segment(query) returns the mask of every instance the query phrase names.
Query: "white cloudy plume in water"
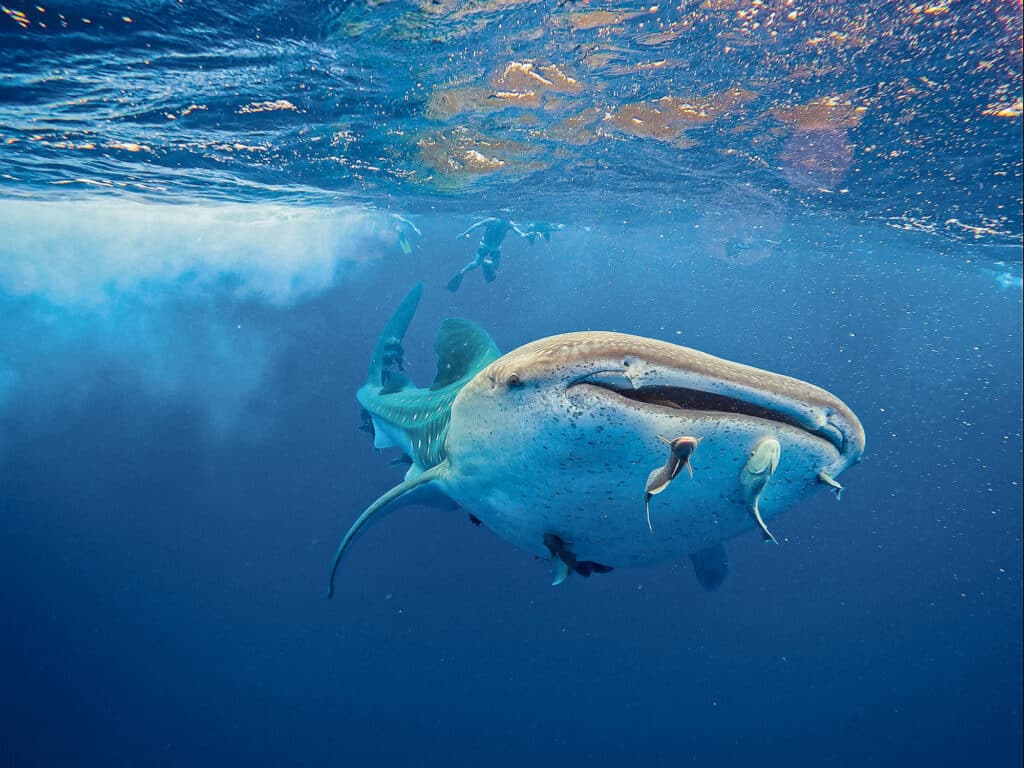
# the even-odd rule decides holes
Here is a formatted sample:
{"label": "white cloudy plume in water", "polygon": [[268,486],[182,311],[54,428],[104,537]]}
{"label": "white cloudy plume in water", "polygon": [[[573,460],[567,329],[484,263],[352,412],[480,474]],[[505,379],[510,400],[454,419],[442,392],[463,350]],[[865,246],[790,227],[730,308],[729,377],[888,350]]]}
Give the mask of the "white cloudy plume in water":
{"label": "white cloudy plume in water", "polygon": [[271,342],[253,330],[236,327],[224,312],[203,311],[204,302],[225,298],[285,307],[324,292],[359,264],[398,250],[393,217],[356,208],[306,208],[277,205],[168,205],[99,199],[86,201],[43,202],[16,200],[0,202],[0,408],[20,397],[38,405],[53,397],[66,404],[69,394],[87,391],[80,378],[98,362],[113,362],[131,372],[153,399],[181,401],[205,413],[216,431],[231,430],[262,383],[276,352]]}
{"label": "white cloudy plume in water", "polygon": [[0,221],[4,222],[0,246],[0,288],[9,295],[42,297],[59,306],[103,303],[112,294],[177,284],[204,287],[227,278],[237,281],[238,294],[283,305],[329,288],[342,267],[377,256],[389,247],[398,247],[391,217],[351,207],[334,208],[244,204],[171,205],[100,200],[62,202],[0,201]]}

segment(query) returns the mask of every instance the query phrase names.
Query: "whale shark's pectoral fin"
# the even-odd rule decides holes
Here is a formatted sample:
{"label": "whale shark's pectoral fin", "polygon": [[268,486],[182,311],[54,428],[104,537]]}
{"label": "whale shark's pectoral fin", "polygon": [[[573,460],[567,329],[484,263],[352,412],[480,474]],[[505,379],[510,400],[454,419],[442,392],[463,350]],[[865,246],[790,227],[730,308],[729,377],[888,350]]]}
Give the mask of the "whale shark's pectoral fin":
{"label": "whale shark's pectoral fin", "polygon": [[551,553],[551,559],[555,566],[555,570],[552,585],[556,586],[564,583],[571,573],[575,572],[586,579],[594,573],[605,574],[612,571],[613,567],[587,560],[579,561],[568,545],[556,534],[548,533],[543,536],[544,543]]}
{"label": "whale shark's pectoral fin", "polygon": [[369,527],[370,523],[378,521],[391,511],[413,503],[430,505],[442,503],[450,505],[451,501],[440,487],[437,481],[445,475],[448,465],[445,461],[416,475],[389,490],[372,503],[359,517],[348,531],[337,549],[331,569],[328,593],[328,598],[333,596],[335,575],[342,557],[355,539]]}
{"label": "whale shark's pectoral fin", "polygon": [[553,586],[561,585],[563,583],[567,580],[571,572],[570,566],[558,555],[553,555],[552,557],[555,567],[552,583]]}
{"label": "whale shark's pectoral fin", "polygon": [[613,567],[605,565],[592,561],[577,561],[575,567],[574,571],[587,579],[592,573],[606,574],[614,570]]}
{"label": "whale shark's pectoral fin", "polygon": [[572,563],[574,559],[573,555],[567,548],[564,542],[558,535],[551,533],[545,533],[542,541],[551,554],[551,560],[554,564],[554,573],[552,585],[556,586],[565,582],[573,570]]}
{"label": "whale shark's pectoral fin", "polygon": [[712,591],[720,587],[726,577],[728,570],[728,563],[725,547],[719,543],[690,555],[698,581],[705,590]]}
{"label": "whale shark's pectoral fin", "polygon": [[613,567],[589,560],[568,562],[559,555],[551,555],[555,568],[552,585],[556,586],[564,583],[570,574],[574,572],[585,578],[589,578],[593,573],[606,574],[612,571]]}

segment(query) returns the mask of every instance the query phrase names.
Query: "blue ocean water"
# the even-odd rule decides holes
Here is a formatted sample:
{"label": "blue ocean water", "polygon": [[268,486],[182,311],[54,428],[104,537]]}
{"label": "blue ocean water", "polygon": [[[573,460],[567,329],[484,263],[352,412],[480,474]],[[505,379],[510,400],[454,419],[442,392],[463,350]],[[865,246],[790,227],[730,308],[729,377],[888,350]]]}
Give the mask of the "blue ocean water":
{"label": "blue ocean water", "polygon": [[[193,3],[189,0],[21,5],[0,4],[0,695],[0,765],[649,765],[1020,765],[1022,755],[1021,2],[805,3],[792,0],[704,0],[673,5],[521,1]],[[369,442],[355,398],[382,324],[416,281],[426,291],[406,344],[407,373],[422,386],[434,376],[433,334],[444,317],[472,318],[505,350],[553,333],[604,328],[668,340],[825,386],[857,411],[868,437],[864,461],[843,475],[843,500],[818,494],[772,522],[778,548],[751,532],[728,543],[730,573],[719,591],[702,591],[687,561],[550,584],[551,568],[455,513],[414,506],[382,521],[348,555],[333,601],[324,595],[333,549],[356,515],[404,474]],[[485,215],[565,225],[548,240],[507,238],[495,282],[471,271],[456,294],[443,286],[477,249],[454,236]]]}

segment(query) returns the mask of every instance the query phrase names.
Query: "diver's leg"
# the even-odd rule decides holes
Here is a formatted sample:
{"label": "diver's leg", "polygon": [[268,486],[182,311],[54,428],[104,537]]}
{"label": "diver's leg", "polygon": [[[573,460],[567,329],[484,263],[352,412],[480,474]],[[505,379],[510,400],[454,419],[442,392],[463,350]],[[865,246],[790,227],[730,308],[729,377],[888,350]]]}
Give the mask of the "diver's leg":
{"label": "diver's leg", "polygon": [[477,268],[480,264],[481,259],[479,257],[467,263],[456,275],[455,274],[447,284],[447,289],[452,292],[456,292],[459,288],[463,279],[465,273]]}
{"label": "diver's leg", "polygon": [[496,251],[492,251],[491,256],[484,259],[481,264],[485,281],[489,283],[494,281],[496,277],[496,272],[499,265],[500,257],[500,253]]}
{"label": "diver's leg", "polygon": [[496,277],[496,273],[490,260],[486,260],[482,263],[483,275],[486,283],[490,283],[494,281]]}

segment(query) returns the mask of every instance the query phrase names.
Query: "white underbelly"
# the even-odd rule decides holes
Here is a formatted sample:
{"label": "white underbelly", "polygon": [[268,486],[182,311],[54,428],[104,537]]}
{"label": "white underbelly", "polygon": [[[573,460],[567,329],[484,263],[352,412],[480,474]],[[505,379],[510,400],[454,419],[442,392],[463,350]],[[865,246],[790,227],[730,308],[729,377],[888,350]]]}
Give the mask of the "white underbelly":
{"label": "white underbelly", "polygon": [[[549,554],[543,543],[545,533],[557,534],[579,558],[615,567],[646,564],[679,558],[753,529],[755,524],[740,482],[740,473],[758,442],[770,436],[780,441],[782,449],[778,467],[759,498],[759,508],[766,521],[820,489],[816,474],[835,460],[836,453],[829,444],[792,427],[765,420],[720,420],[712,414],[701,416],[688,411],[686,416],[656,414],[638,429],[635,421],[620,426],[578,419],[575,440],[537,434],[489,458],[452,456],[455,481],[448,490],[454,499],[505,540],[536,555]],[[650,472],[667,461],[668,448],[656,439],[659,433],[670,439],[686,434],[703,438],[691,460],[695,476],[682,471],[663,492],[650,498],[652,531],[645,515],[645,487]]]}

